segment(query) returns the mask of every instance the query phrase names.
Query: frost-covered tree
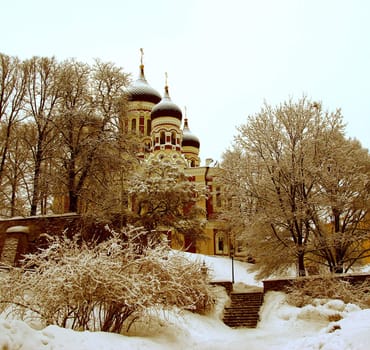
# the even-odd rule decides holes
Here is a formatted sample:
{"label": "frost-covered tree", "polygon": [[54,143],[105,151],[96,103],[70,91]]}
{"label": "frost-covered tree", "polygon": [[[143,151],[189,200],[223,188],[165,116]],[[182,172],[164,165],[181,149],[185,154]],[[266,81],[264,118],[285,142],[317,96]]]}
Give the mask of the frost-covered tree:
{"label": "frost-covered tree", "polygon": [[141,144],[138,136],[128,132],[126,126],[126,87],[129,82],[128,75],[123,70],[112,63],[96,60],[92,68],[91,82],[92,90],[92,102],[96,115],[100,118],[102,127],[100,131],[102,135],[100,148],[95,154],[95,166],[92,171],[87,182],[87,189],[82,194],[86,212],[93,215],[107,218],[117,226],[122,227],[127,207],[128,189],[128,179],[138,162],[137,154]]}
{"label": "frost-covered tree", "polygon": [[128,83],[127,75],[114,65],[98,61],[92,66],[73,60],[61,63],[60,68],[60,75],[61,92],[60,103],[57,110],[58,114],[55,124],[55,133],[57,150],[56,155],[59,167],[57,188],[61,190],[58,196],[67,198],[69,212],[86,212],[92,207],[96,210],[100,193],[108,193],[113,180],[117,178],[116,173],[123,168],[124,159],[122,149],[125,145],[118,137],[118,125],[125,108],[125,87]]}
{"label": "frost-covered tree", "polygon": [[1,138],[0,149],[0,186],[8,152],[9,144],[12,137],[12,129],[17,120],[21,118],[24,105],[24,98],[26,90],[26,86],[27,76],[24,64],[17,58],[5,55],[0,53],[0,125],[3,133]]}
{"label": "frost-covered tree", "polygon": [[[5,55],[0,53],[0,191],[2,195],[1,202],[1,207],[3,215],[12,215],[18,210],[14,204],[15,200],[14,193],[14,182],[15,176],[9,171],[14,165],[10,159],[12,151],[12,143],[15,137],[14,133],[14,129],[24,116],[23,111],[25,100],[26,86],[27,78],[26,67],[18,58]],[[8,183],[9,177],[13,178],[13,184]]]}
{"label": "frost-covered tree", "polygon": [[54,144],[54,122],[56,115],[56,110],[61,94],[61,87],[59,77],[59,66],[56,58],[38,57],[34,57],[24,62],[27,72],[27,83],[25,99],[25,112],[27,117],[32,120],[35,126],[36,134],[24,135],[25,140],[29,143],[29,146],[32,151],[33,167],[32,190],[30,201],[30,215],[43,214],[47,213],[47,207],[40,208],[42,197],[48,196],[43,185],[43,181],[49,174],[49,161],[53,158]]}
{"label": "frost-covered tree", "polygon": [[319,183],[318,194],[321,203],[320,210],[312,211],[312,225],[315,237],[312,241],[313,253],[310,258],[317,262],[317,258],[329,268],[331,272],[341,273],[347,271],[362,259],[370,257],[370,221],[368,215],[370,208],[370,156],[368,150],[362,148],[358,140],[345,140],[342,134],[327,140],[327,149],[335,150],[325,154],[316,175]]}
{"label": "frost-covered tree", "polygon": [[203,196],[207,196],[207,189],[189,180],[186,176],[183,171],[176,166],[165,162],[152,161],[152,162],[143,163],[139,170],[134,174],[130,183],[129,190],[131,202],[131,207],[129,211],[129,221],[136,226],[141,226],[154,235],[159,239],[159,233],[170,229],[174,229],[175,233],[179,233],[195,242],[196,240],[202,238],[204,219],[203,210],[196,204]]}
{"label": "frost-covered tree", "polygon": [[[91,65],[71,59],[60,63],[54,58],[36,57],[23,61],[16,58],[0,54],[0,191],[4,205],[3,215],[12,215],[9,210],[15,213],[24,213],[25,207],[31,215],[55,212],[93,212],[102,216],[109,212],[123,213],[122,199],[126,196],[127,174],[136,160],[134,156],[138,141],[126,133],[124,127],[126,99],[125,89],[129,82],[129,76],[112,63],[97,60]],[[21,155],[13,153],[20,150],[19,145],[28,149],[27,174],[23,174],[24,186],[19,186],[20,170],[15,161]],[[15,198],[22,198],[22,208],[14,206]],[[15,133],[15,126],[27,132]],[[121,193],[118,199],[117,193]]]}
{"label": "frost-covered tree", "polygon": [[208,283],[207,273],[199,262],[190,261],[181,253],[170,250],[167,245],[150,242],[144,248],[138,243],[139,237],[145,233],[138,229],[124,229],[120,234],[111,231],[111,238],[98,244],[92,242],[88,243],[62,237],[50,238],[48,247],[35,254],[28,254],[21,269],[12,268],[2,281],[0,288],[0,311],[6,310],[10,316],[16,316],[36,318],[46,325],[52,324],[78,330],[120,332],[135,320],[154,310],[184,309],[202,313],[213,306],[212,290]]}
{"label": "frost-covered tree", "polygon": [[[29,211],[29,206],[32,189],[31,187],[32,179],[33,162],[32,161],[32,152],[30,151],[29,144],[25,141],[23,136],[26,134],[30,135],[35,130],[34,125],[27,123],[16,123],[12,128],[11,136],[13,137],[9,140],[8,147],[8,153],[4,168],[3,179],[1,187],[2,203],[2,215],[11,217],[18,216],[26,216]],[[0,132],[5,132],[4,128]]]}
{"label": "frost-covered tree", "polygon": [[[225,154],[223,163],[225,188],[231,204],[225,215],[233,222],[233,230],[238,234],[243,236],[248,243],[249,252],[257,259],[261,275],[267,276],[274,272],[281,272],[290,267],[296,265],[298,274],[304,276],[307,253],[314,254],[324,247],[321,241],[323,229],[318,233],[318,227],[327,229],[331,224],[332,205],[330,211],[328,199],[330,191],[337,194],[343,189],[340,182],[326,190],[323,181],[323,166],[327,167],[329,159],[339,159],[337,152],[341,153],[342,163],[350,161],[351,156],[340,152],[341,146],[345,147],[346,142],[343,136],[344,127],[340,110],[330,113],[323,111],[320,104],[302,98],[297,102],[289,101],[276,107],[265,105],[259,113],[249,117],[247,123],[239,127],[234,146]],[[341,198],[348,204],[352,199],[346,199],[342,192]],[[334,148],[332,140],[339,140]],[[361,202],[362,208],[366,208],[365,202]],[[362,172],[362,176],[369,176]],[[347,170],[347,176],[351,176]]]}

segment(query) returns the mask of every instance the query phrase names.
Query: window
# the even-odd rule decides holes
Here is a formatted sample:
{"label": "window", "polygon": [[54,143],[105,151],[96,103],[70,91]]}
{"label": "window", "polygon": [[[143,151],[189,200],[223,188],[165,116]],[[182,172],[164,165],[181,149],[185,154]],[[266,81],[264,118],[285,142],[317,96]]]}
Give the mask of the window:
{"label": "window", "polygon": [[217,186],[216,189],[216,205],[217,207],[221,207],[222,205],[221,190],[219,186]]}
{"label": "window", "polygon": [[136,132],[136,119],[132,119],[131,124],[131,131]]}
{"label": "window", "polygon": [[227,236],[225,232],[220,230],[215,230],[214,232],[216,233],[214,234],[215,240],[215,254],[221,255],[225,255],[229,254],[229,248]]}
{"label": "window", "polygon": [[218,239],[218,243],[217,241],[218,246],[218,250],[223,252],[224,250],[224,238],[223,236],[219,236]]}
{"label": "window", "polygon": [[177,133],[173,132],[171,134],[171,143],[172,145],[176,145],[176,134]]}
{"label": "window", "polygon": [[161,132],[160,133],[160,144],[165,144],[165,132],[163,131]]}
{"label": "window", "polygon": [[151,120],[147,120],[147,136],[150,136],[151,132]]}
{"label": "window", "polygon": [[139,130],[141,134],[144,134],[144,118],[142,115],[139,119]]}

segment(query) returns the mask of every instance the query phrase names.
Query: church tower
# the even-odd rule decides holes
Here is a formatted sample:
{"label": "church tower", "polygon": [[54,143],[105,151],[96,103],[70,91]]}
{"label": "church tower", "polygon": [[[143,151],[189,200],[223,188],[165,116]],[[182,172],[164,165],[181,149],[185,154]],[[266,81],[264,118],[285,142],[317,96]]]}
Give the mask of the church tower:
{"label": "church tower", "polygon": [[188,163],[188,167],[199,167],[200,165],[199,150],[200,152],[200,143],[199,138],[190,131],[188,124],[188,119],[186,115],[185,117],[183,129],[182,150],[182,151]]}
{"label": "church tower", "polygon": [[161,101],[161,95],[153,88],[149,85],[145,77],[143,59],[143,49],[141,49],[141,60],[139,78],[131,84],[128,89],[128,100],[127,123],[127,130],[133,132],[141,137],[142,143],[142,148],[139,155],[144,158],[151,150],[151,134],[152,130],[151,111],[156,104]]}
{"label": "church tower", "polygon": [[182,154],[182,132],[181,128],[182,118],[182,114],[181,110],[170,98],[167,80],[167,74],[163,98],[160,102],[154,106],[151,112],[152,130],[151,136],[152,140],[152,153],[148,159],[155,159],[169,162],[186,168],[186,161]]}
{"label": "church tower", "polygon": [[203,209],[205,222],[204,233],[209,239],[205,241],[194,242],[190,236],[184,236],[184,246],[190,251],[213,255],[229,255],[231,244],[229,233],[224,221],[218,219],[223,207],[222,186],[219,182],[219,176],[221,169],[206,162],[205,166],[200,165],[200,139],[190,130],[186,110],[184,117],[180,108],[171,99],[166,75],[163,97],[149,85],[144,75],[143,54],[141,49],[141,60],[139,77],[128,89],[128,99],[127,128],[140,136],[143,143],[142,151],[139,155],[145,162],[158,161],[167,162],[173,165],[177,165],[184,173],[188,180],[202,187],[208,188],[209,194],[206,199],[202,195],[196,205]]}

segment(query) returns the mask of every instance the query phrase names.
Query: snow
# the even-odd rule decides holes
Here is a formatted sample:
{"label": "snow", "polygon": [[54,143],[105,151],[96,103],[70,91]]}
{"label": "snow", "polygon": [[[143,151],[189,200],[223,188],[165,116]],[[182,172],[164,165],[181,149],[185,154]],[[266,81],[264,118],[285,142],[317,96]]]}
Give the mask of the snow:
{"label": "snow", "polygon": [[6,233],[29,233],[29,227],[25,226],[11,226],[13,227],[9,227],[6,231]]}
{"label": "snow", "polygon": [[[188,258],[199,261],[201,263],[205,262],[206,266],[209,268],[212,279],[212,281],[231,281],[232,277],[232,259],[220,256],[209,256],[198,254],[189,253],[185,253]],[[242,283],[249,286],[261,287],[263,286],[262,282],[255,280],[255,273],[248,272],[248,267],[251,264],[247,264],[240,261],[234,260],[234,277],[236,283]]]}
{"label": "snow", "polygon": [[[0,318],[0,349],[37,350],[41,349],[56,350],[67,349],[74,350],[113,350],[117,349],[160,350],[178,349],[211,350],[238,349],[258,350],[273,349],[294,350],[364,350],[370,348],[370,309],[362,310],[354,304],[346,304],[339,300],[318,300],[314,303],[301,308],[294,307],[286,303],[284,294],[280,292],[270,292],[265,295],[264,303],[260,312],[260,321],[257,329],[229,329],[221,320],[220,312],[222,305],[210,315],[198,315],[186,312],[181,314],[176,313],[156,314],[157,321],[149,323],[145,321],[133,327],[130,336],[96,332],[78,332],[53,326],[38,330],[32,328],[22,321]],[[231,262],[229,258],[203,256],[194,254],[188,254],[190,258],[204,262],[211,269],[214,280],[226,281],[231,279]],[[254,274],[248,272],[249,264],[234,261],[234,274],[237,285],[249,288],[259,288],[262,284],[254,279]],[[220,287],[219,291],[223,303],[227,301],[227,297]],[[339,320],[330,322],[329,318]]]}

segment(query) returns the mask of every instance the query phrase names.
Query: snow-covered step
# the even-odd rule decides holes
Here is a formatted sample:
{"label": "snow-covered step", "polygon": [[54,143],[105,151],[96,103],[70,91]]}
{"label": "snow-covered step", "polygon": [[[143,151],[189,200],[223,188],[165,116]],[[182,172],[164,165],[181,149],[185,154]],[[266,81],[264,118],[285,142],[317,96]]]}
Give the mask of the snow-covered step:
{"label": "snow-covered step", "polygon": [[225,308],[224,315],[223,319],[224,323],[230,327],[244,327],[255,328],[259,320],[259,313],[260,307],[263,302],[263,292],[255,292],[251,293],[230,293],[231,301],[231,305]]}

